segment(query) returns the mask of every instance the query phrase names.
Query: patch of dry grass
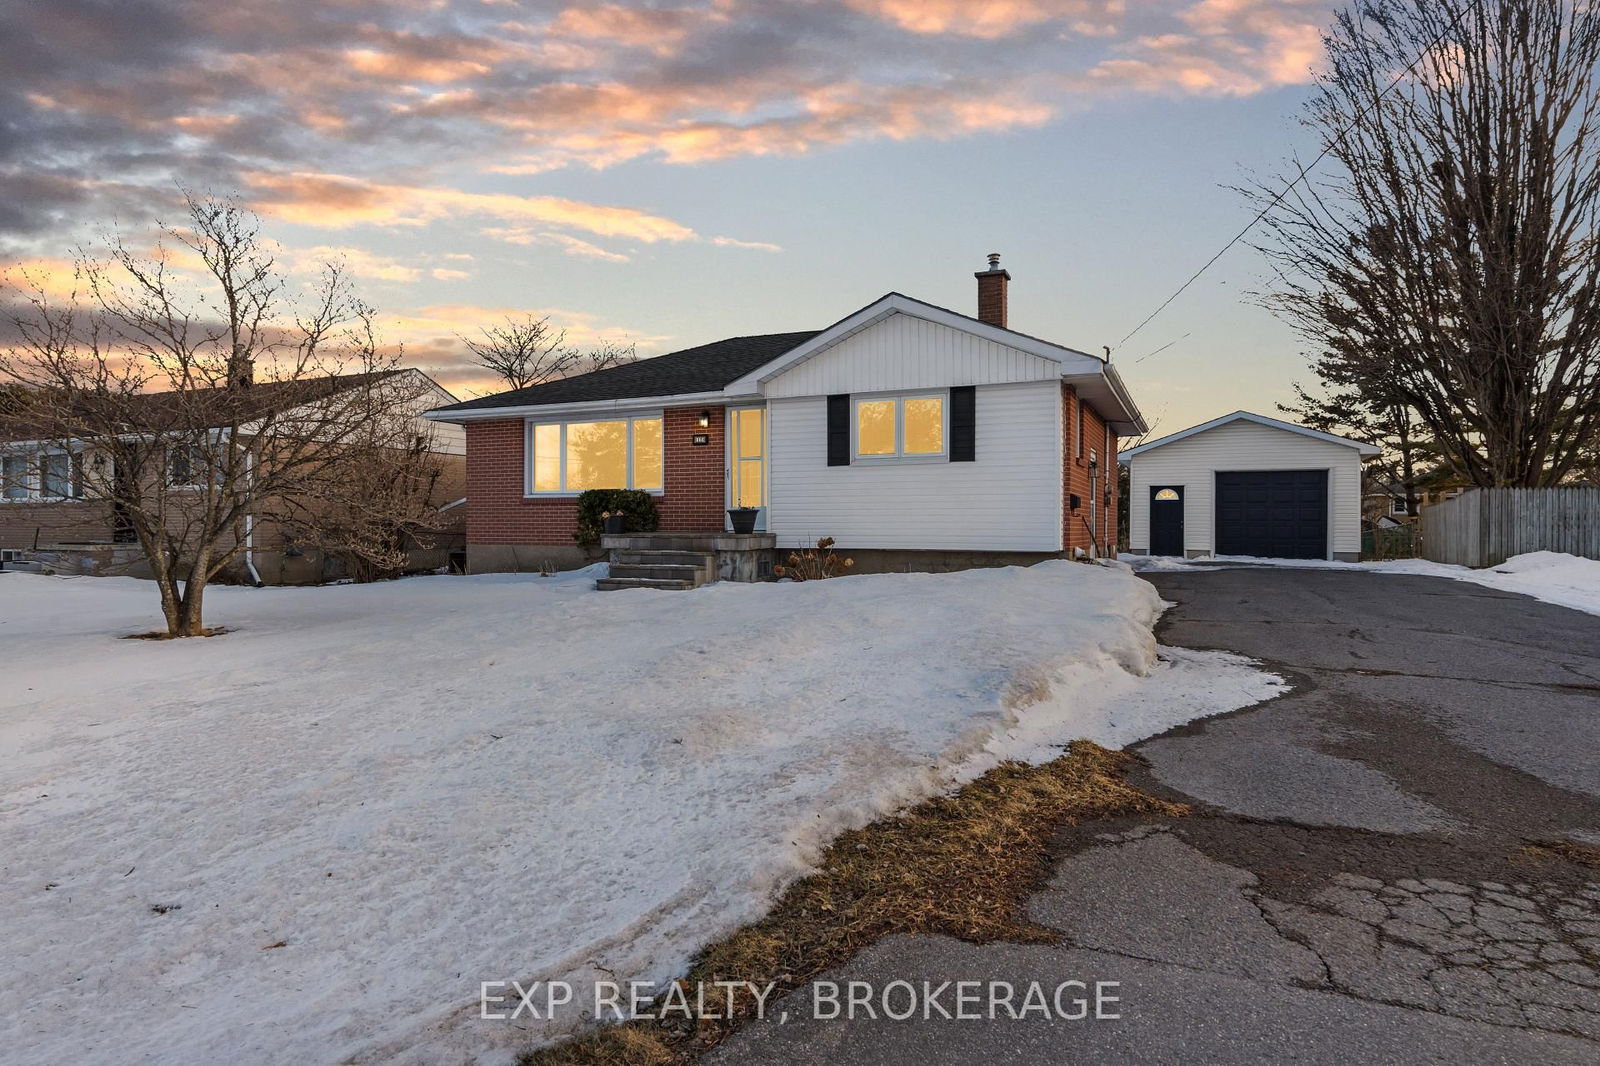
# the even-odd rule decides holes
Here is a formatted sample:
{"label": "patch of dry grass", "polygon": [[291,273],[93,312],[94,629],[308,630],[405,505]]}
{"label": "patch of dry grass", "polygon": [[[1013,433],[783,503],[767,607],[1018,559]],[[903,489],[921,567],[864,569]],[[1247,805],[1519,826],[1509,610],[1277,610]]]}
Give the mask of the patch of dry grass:
{"label": "patch of dry grass", "polygon": [[196,634],[192,634],[183,636],[172,634],[164,630],[152,631],[127,635],[120,639],[159,641],[186,639],[191,636],[204,638],[223,635],[231,631],[226,627],[209,627]]}
{"label": "patch of dry grass", "polygon": [[1600,847],[1571,840],[1554,839],[1533,841],[1525,847],[1523,851],[1536,858],[1544,858],[1553,856],[1596,869],[1600,869]]}
{"label": "patch of dry grass", "polygon": [[[949,796],[930,800],[901,814],[841,835],[823,854],[818,872],[791,885],[766,917],[703,951],[684,980],[691,985],[728,980],[789,990],[846,961],[872,942],[894,934],[939,934],[971,941],[1050,942],[1057,934],[1027,921],[1022,905],[1050,877],[1052,839],[1063,826],[1087,819],[1143,812],[1179,817],[1187,808],[1152,798],[1127,784],[1124,776],[1137,757],[1079,740],[1063,756],[1043,766],[1005,763]],[[523,1066],[662,1066],[686,1062],[719,1042],[756,1008],[753,995],[738,998],[735,1019],[704,1018],[671,1027],[643,1021],[609,1027],[523,1056]]]}

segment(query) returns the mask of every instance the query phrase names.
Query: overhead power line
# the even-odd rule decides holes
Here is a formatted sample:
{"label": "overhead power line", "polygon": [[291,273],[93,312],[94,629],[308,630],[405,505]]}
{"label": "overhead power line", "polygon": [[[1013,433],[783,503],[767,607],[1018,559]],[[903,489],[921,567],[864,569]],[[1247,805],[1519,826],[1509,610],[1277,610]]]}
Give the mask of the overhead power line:
{"label": "overhead power line", "polygon": [[1402,71],[1334,137],[1330,138],[1309,164],[1300,166],[1295,177],[1270,199],[1252,219],[1116,345],[1118,350],[1165,310],[1197,281],[1219,260],[1236,245],[1290,193],[1330,152],[1333,144],[1344,137],[1410,75],[1428,54],[1454,32],[1466,15],[1479,7],[1483,0],[1474,0],[1459,11],[1451,23],[1420,51],[1415,59]]}

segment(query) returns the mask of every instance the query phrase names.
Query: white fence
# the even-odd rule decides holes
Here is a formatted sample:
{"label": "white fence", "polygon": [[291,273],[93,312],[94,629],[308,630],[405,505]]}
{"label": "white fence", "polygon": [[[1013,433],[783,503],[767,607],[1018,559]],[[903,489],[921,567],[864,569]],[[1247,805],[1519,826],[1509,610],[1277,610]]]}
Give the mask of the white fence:
{"label": "white fence", "polygon": [[1506,488],[1470,490],[1457,498],[1421,509],[1421,556],[1432,561],[1476,567],[1496,566],[1514,555],[1546,550],[1600,559],[1600,488],[1577,487],[1538,489]]}

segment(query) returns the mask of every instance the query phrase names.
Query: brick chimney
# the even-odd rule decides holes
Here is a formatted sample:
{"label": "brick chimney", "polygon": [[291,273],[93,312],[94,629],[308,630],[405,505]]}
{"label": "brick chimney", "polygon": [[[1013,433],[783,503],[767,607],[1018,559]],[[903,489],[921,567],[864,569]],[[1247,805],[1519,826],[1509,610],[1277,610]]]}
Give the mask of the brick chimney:
{"label": "brick chimney", "polygon": [[241,345],[236,344],[226,370],[226,387],[235,390],[247,389],[253,386],[253,360]]}
{"label": "brick chimney", "polygon": [[1010,274],[1000,267],[1000,253],[989,253],[989,269],[975,273],[978,284],[978,320],[1007,329],[1007,290]]}

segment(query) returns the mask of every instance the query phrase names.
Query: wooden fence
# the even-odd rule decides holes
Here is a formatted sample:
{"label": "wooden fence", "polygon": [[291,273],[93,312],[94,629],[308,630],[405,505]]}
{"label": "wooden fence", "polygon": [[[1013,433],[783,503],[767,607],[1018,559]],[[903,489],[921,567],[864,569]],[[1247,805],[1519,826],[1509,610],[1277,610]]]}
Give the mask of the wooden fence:
{"label": "wooden fence", "polygon": [[1421,509],[1421,555],[1428,560],[1474,567],[1495,566],[1516,555],[1544,550],[1600,559],[1600,488],[1577,487],[1537,489],[1509,488],[1471,490],[1454,499]]}

